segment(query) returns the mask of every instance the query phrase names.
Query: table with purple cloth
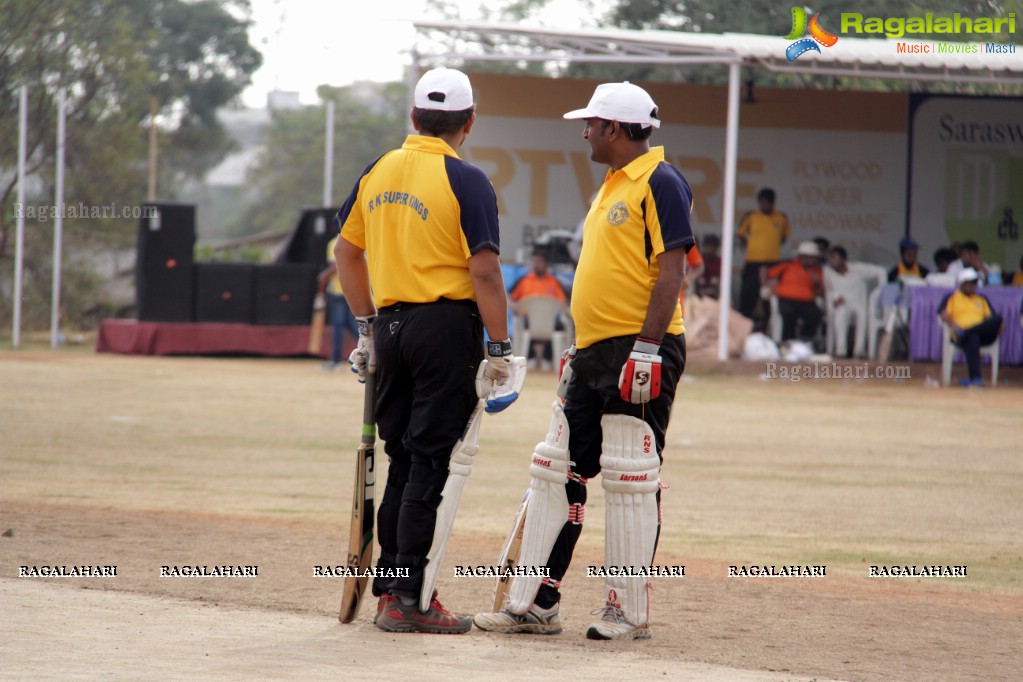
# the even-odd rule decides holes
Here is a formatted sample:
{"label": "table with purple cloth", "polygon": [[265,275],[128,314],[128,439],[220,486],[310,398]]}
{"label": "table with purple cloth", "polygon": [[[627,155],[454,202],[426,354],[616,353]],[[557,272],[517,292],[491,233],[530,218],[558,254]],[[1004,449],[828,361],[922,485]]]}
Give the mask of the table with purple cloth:
{"label": "table with purple cloth", "polygon": [[[942,299],[955,290],[943,287],[911,287],[910,292],[910,355],[912,360],[942,361],[942,328],[938,315],[938,307]],[[1003,317],[1004,328],[1000,340],[1000,363],[1015,365],[1023,364],[1023,328],[1020,323],[1021,309],[1023,302],[1023,287],[987,287],[979,290],[989,301],[993,310]]]}

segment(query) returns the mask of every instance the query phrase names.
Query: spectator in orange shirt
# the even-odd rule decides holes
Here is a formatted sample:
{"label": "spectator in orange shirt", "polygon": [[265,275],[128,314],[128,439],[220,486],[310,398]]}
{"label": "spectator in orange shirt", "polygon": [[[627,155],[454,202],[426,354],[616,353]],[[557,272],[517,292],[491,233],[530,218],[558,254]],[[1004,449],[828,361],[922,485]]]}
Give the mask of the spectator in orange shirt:
{"label": "spectator in orange shirt", "polygon": [[686,263],[685,273],[679,297],[681,308],[681,314],[684,319],[686,312],[685,298],[687,290],[692,286],[695,290],[695,283],[702,274],[704,270],[704,261],[696,243],[686,255],[685,263]]}
{"label": "spectator in orange shirt", "polygon": [[[785,341],[798,338],[810,342],[814,339],[823,314],[816,302],[817,297],[823,297],[824,291],[819,248],[814,241],[804,241],[798,246],[796,258],[773,266],[765,272],[764,283],[778,297],[779,311],[783,321],[782,340]],[[797,326],[802,325],[797,334]]]}
{"label": "spectator in orange shirt", "polygon": [[[516,315],[525,315],[525,307],[517,304],[525,299],[536,296],[543,296],[552,297],[566,303],[568,299],[568,294],[560,281],[549,270],[549,263],[546,253],[541,249],[535,249],[532,256],[532,271],[528,273],[515,282],[509,294],[511,301],[510,307]],[[528,357],[533,363],[539,358],[545,367],[552,366],[552,348],[550,340],[534,341],[529,350]]]}

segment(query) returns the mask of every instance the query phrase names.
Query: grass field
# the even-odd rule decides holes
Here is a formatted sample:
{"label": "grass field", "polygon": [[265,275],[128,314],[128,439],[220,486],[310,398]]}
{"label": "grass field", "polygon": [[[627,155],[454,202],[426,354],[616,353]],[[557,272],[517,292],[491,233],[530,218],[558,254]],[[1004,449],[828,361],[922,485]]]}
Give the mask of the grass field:
{"label": "grass field", "polygon": [[[664,521],[658,561],[686,564],[686,579],[656,584],[652,601],[655,637],[646,652],[670,668],[671,661],[701,661],[750,669],[851,679],[920,679],[951,672],[953,678],[997,679],[1023,664],[1019,643],[1023,614],[1023,390],[1017,386],[983,391],[925,388],[925,364],[908,381],[764,381],[754,366],[737,370],[696,364],[678,395],[664,455]],[[125,568],[116,582],[81,581],[86,587],[322,615],[335,613],[339,585],[308,579],[310,564],[342,563],[361,410],[361,388],[348,373],[324,373],[310,360],[121,357],[82,350],[0,352],[0,526],[13,536],[0,538],[0,579],[13,578],[20,564],[113,563]],[[447,564],[493,563],[528,479],[528,459],[547,428],[555,380],[552,374],[531,374],[521,400],[504,414],[485,417],[479,454],[465,490]],[[580,633],[601,592],[599,581],[577,578],[585,566],[603,563],[603,494],[598,480],[590,484],[586,527],[565,590],[564,617],[574,625],[567,651],[589,650]],[[261,564],[261,586],[171,584],[151,578],[155,565],[183,562]],[[728,565],[827,565],[825,579],[727,578]],[[966,578],[869,578],[870,565],[966,565]],[[440,586],[461,610],[483,610],[490,586],[441,574]],[[959,623],[959,630],[945,637],[906,638],[905,628],[924,616]],[[797,623],[790,634],[751,633],[729,644],[729,622],[756,630],[759,619]],[[821,638],[816,648],[804,646],[810,632]]]}

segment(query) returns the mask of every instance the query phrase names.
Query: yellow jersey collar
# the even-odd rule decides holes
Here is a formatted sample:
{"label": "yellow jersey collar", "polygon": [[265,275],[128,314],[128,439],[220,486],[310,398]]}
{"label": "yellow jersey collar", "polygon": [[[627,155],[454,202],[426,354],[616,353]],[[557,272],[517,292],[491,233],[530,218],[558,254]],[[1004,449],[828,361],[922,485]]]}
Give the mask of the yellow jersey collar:
{"label": "yellow jersey collar", "polygon": [[[618,172],[624,172],[632,181],[642,177],[647,174],[657,165],[665,160],[664,151],[664,146],[652,147],[648,152],[633,160]],[[616,171],[609,169],[608,174],[609,179]]]}
{"label": "yellow jersey collar", "polygon": [[449,146],[447,142],[438,137],[423,135],[409,134],[402,146],[402,149],[407,150],[441,154],[458,158],[458,154]]}

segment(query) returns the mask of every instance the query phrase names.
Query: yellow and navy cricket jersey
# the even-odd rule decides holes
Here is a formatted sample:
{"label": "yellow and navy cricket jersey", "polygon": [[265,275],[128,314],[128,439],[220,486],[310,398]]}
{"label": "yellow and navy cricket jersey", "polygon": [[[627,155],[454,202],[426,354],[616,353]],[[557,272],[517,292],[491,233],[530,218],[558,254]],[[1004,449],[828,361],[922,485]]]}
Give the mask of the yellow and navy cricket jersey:
{"label": "yellow and navy cricket jersey", "polygon": [[955,325],[962,329],[969,329],[981,323],[992,314],[990,306],[986,298],[978,294],[969,296],[957,289],[948,299],[945,308]]}
{"label": "yellow and navy cricket jersey", "polygon": [[786,214],[776,211],[768,215],[758,210],[747,213],[743,218],[737,234],[747,240],[746,257],[747,262],[768,262],[781,260],[781,243],[790,236],[791,230]]}
{"label": "yellow and navy cricket jersey", "polygon": [[374,302],[378,308],[399,302],[426,303],[443,298],[455,300],[475,300],[475,293],[467,262],[469,257],[484,249],[500,252],[496,194],[484,171],[463,160],[440,138],[410,134],[400,148],[384,154],[367,168],[335,218],[341,238],[366,251]]}
{"label": "yellow and navy cricket jersey", "polygon": [[[660,272],[657,256],[666,251],[682,248],[688,251],[695,243],[690,222],[692,191],[680,172],[665,161],[663,147],[655,147],[616,172],[610,169],[585,219],[581,253],[574,281],[571,308],[576,331],[576,346],[582,349],[604,339],[640,333],[644,322],[651,294]],[[678,335],[684,332],[680,306],[678,304],[666,333]]]}

